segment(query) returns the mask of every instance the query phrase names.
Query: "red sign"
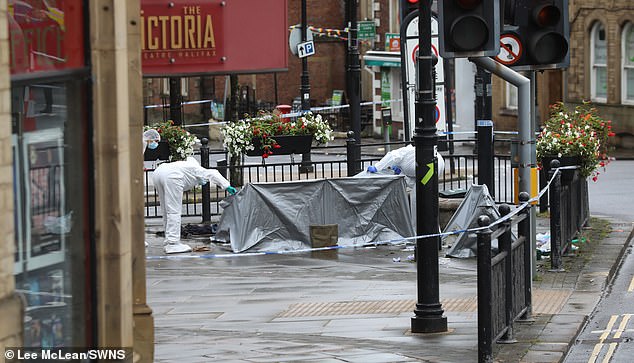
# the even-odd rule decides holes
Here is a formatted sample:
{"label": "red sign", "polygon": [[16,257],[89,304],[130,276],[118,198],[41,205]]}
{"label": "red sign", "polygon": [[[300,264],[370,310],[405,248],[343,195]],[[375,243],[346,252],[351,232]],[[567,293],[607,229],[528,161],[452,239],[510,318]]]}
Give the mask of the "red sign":
{"label": "red sign", "polygon": [[17,74],[65,69],[80,68],[85,66],[83,13],[82,0],[34,0],[28,1],[8,0],[8,21],[10,50],[10,70],[12,74]]}
{"label": "red sign", "polygon": [[287,0],[176,0],[169,2],[162,0],[142,0],[141,5],[142,49],[142,68],[144,76],[245,73],[253,73],[286,69],[288,56],[287,45],[288,36],[287,17]]}

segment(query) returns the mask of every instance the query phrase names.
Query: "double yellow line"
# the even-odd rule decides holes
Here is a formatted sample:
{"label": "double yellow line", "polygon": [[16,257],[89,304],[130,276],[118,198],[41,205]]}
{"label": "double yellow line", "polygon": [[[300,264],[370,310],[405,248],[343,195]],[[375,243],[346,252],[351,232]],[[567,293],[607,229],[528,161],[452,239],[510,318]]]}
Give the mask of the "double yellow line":
{"label": "double yellow line", "polygon": [[[587,363],[595,363],[597,359],[605,344],[603,343],[609,336],[615,324],[621,315],[623,317],[617,329],[614,333],[613,339],[619,339],[626,328],[629,321],[633,314],[624,314],[620,315],[612,315],[610,319],[606,328],[601,335],[599,341],[595,346],[591,355]],[[609,344],[608,350],[601,363],[608,363],[610,360],[618,344],[619,343],[614,342]],[[629,286],[632,288],[632,285]]]}

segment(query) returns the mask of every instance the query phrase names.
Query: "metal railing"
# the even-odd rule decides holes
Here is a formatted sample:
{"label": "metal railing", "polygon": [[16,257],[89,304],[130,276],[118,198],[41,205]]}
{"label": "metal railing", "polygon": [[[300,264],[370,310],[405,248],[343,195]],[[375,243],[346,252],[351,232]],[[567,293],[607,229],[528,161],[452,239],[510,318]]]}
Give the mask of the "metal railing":
{"label": "metal railing", "polygon": [[[301,167],[301,156],[291,156],[289,161],[277,162],[273,156],[267,159],[240,158],[240,163],[233,165],[227,162],[228,156],[225,150],[211,150],[205,143],[196,156],[204,155],[200,164],[208,168],[215,159],[216,169],[236,187],[250,183],[294,181],[312,179],[345,177],[354,175],[380,160],[388,150],[404,146],[405,142],[356,143],[353,138],[349,138],[345,145],[312,147],[312,170],[307,171]],[[472,152],[475,145],[475,139],[450,140],[457,145],[455,153],[442,152],[445,163],[445,171],[439,177],[439,192],[445,192],[460,190],[466,191],[472,184],[478,184],[477,155]],[[226,193],[212,185],[207,193],[202,187],[184,193],[182,216],[202,216],[204,221],[209,221],[209,217],[222,214],[221,200],[226,197]],[[511,167],[511,156],[507,151],[510,140],[494,140],[497,147],[493,160],[495,171],[495,179],[494,194],[498,203],[513,203],[513,177]],[[160,217],[159,201],[151,181],[154,168],[145,170],[145,217]],[[209,204],[208,215],[202,206]]]}
{"label": "metal railing", "polygon": [[[490,228],[491,222],[488,216],[479,216],[478,223],[481,228],[477,233],[477,267],[478,321],[478,362],[493,362],[493,351],[492,347],[494,342],[507,343],[514,343],[513,323],[519,319],[530,319],[532,313],[531,256],[530,235],[530,204],[526,203],[529,199],[528,193],[521,193],[519,197],[522,204],[512,217],[504,219],[511,213],[510,207],[504,203],[499,209],[503,222],[495,224],[495,231]],[[499,251],[494,256],[491,247],[491,240],[498,240]],[[513,242],[512,233],[512,227],[517,225],[517,237]]]}
{"label": "metal railing", "polygon": [[551,246],[551,269],[554,271],[564,271],[562,257],[570,248],[573,240],[581,231],[583,227],[587,224],[589,217],[588,187],[586,178],[580,177],[578,169],[559,169],[561,163],[557,160],[553,160],[550,165],[551,169],[549,173],[552,181],[550,187],[549,200],[550,198],[550,224]]}

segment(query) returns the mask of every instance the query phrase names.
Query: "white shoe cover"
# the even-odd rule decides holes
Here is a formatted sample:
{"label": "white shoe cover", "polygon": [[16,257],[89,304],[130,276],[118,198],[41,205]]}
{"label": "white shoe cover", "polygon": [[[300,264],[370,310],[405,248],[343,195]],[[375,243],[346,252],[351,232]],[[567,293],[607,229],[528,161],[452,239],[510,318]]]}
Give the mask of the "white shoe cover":
{"label": "white shoe cover", "polygon": [[170,243],[164,246],[164,252],[167,254],[184,253],[193,251],[192,250],[192,249],[189,245],[180,243]]}

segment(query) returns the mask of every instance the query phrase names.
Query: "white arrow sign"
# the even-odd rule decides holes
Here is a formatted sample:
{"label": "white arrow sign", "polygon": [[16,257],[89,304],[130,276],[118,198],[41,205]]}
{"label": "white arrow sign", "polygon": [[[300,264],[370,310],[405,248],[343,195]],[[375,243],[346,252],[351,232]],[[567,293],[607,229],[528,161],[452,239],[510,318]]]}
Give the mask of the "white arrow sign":
{"label": "white arrow sign", "polygon": [[315,54],[315,51],[314,42],[312,41],[302,43],[298,44],[297,48],[298,52],[298,57],[301,58],[313,55]]}

